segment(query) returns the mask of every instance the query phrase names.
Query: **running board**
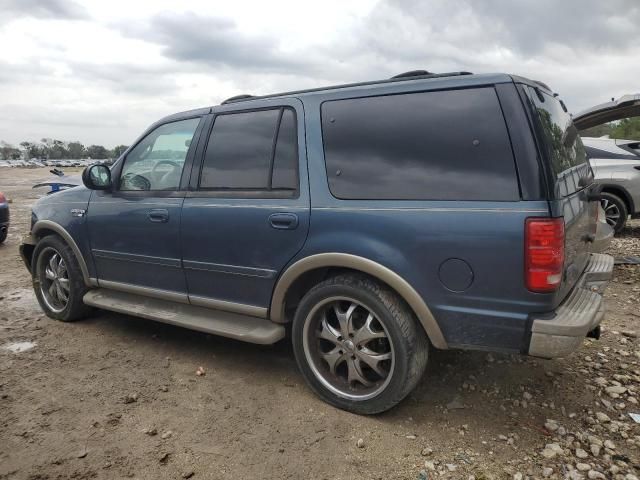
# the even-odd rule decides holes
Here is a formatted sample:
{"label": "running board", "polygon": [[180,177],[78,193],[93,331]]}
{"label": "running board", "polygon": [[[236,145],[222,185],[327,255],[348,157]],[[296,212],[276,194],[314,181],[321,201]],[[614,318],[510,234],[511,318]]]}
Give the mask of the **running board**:
{"label": "running board", "polygon": [[107,289],[100,288],[88,291],[83,298],[85,304],[91,306],[120,313],[131,315],[221,336],[256,344],[272,344],[284,338],[285,330],[283,326],[264,319],[190,305]]}

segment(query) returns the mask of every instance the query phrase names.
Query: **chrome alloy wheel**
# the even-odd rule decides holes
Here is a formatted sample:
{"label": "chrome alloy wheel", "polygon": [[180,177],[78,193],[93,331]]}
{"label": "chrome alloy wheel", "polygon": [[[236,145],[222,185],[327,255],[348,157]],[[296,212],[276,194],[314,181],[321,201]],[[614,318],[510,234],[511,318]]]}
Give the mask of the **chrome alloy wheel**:
{"label": "chrome alloy wheel", "polygon": [[69,301],[70,287],[67,268],[63,258],[55,249],[49,247],[42,251],[38,260],[38,277],[40,285],[40,290],[47,307],[56,313],[62,312],[66,307]]}
{"label": "chrome alloy wheel", "polygon": [[613,202],[608,199],[604,198],[600,202],[605,213],[605,217],[606,221],[610,226],[615,227],[619,220],[621,214],[619,209],[617,205]]}
{"label": "chrome alloy wheel", "polygon": [[393,344],[385,326],[368,307],[353,299],[346,297],[330,297],[317,304],[311,311],[305,320],[303,331],[303,347],[307,362],[317,379],[328,389],[337,395],[350,400],[366,400],[376,396],[386,388],[392,378],[395,362]]}

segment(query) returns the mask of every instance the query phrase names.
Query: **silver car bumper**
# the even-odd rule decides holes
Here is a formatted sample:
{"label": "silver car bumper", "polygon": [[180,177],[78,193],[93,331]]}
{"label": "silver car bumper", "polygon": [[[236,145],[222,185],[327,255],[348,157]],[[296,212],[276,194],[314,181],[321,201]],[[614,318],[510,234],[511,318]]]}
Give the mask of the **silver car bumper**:
{"label": "silver car bumper", "polygon": [[612,256],[601,254],[592,254],[588,266],[571,293],[557,309],[549,315],[541,315],[533,319],[528,355],[545,358],[554,358],[568,355],[580,347],[585,336],[600,324],[604,316],[604,303],[602,295],[613,274],[614,261]]}

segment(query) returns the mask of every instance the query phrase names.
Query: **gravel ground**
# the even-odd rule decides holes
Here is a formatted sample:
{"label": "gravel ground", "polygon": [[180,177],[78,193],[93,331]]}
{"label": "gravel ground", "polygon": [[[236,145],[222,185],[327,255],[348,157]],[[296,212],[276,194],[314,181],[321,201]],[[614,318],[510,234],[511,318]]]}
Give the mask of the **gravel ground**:
{"label": "gravel ground", "polygon": [[[117,314],[102,312],[85,321],[66,325],[43,316],[32,294],[29,277],[18,256],[19,237],[28,229],[29,206],[40,193],[30,189],[35,180],[47,176],[44,170],[0,170],[0,188],[12,201],[12,225],[8,240],[0,252],[0,479],[170,478],[245,479],[263,478],[306,479],[450,479],[605,478],[632,480],[640,476],[640,427],[629,414],[640,413],[640,302],[640,266],[617,265],[614,280],[606,293],[609,310],[600,341],[585,340],[583,348],[569,358],[549,361],[477,352],[433,352],[423,381],[409,398],[391,412],[375,417],[359,417],[330,407],[313,396],[296,370],[290,346],[284,341],[270,348],[249,345]],[[614,255],[640,254],[640,222],[633,222],[610,247]]]}

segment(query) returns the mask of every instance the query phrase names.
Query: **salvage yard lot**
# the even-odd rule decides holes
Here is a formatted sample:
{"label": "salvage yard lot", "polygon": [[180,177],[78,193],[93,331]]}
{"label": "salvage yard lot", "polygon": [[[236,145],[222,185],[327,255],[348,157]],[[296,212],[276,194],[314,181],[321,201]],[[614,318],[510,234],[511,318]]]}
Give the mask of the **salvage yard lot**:
{"label": "salvage yard lot", "polygon": [[[18,255],[19,238],[29,227],[29,206],[43,192],[30,189],[35,182],[48,176],[47,169],[7,169],[0,171],[0,189],[11,199],[12,223],[7,241],[0,250],[0,479],[115,478],[176,478],[249,479],[256,478],[319,479],[534,478],[617,478],[631,480],[640,475],[640,426],[628,414],[640,412],[640,266],[618,265],[606,295],[608,311],[600,341],[585,340],[583,348],[569,358],[551,361],[479,352],[432,352],[428,369],[419,387],[398,408],[377,417],[359,417],[324,404],[306,386],[298,373],[290,346],[284,341],[272,347],[254,346],[114,313],[100,312],[85,321],[66,325],[43,316],[32,293],[30,278]],[[632,221],[609,252],[618,256],[640,255],[640,222]],[[200,366],[205,375],[195,375]]]}

